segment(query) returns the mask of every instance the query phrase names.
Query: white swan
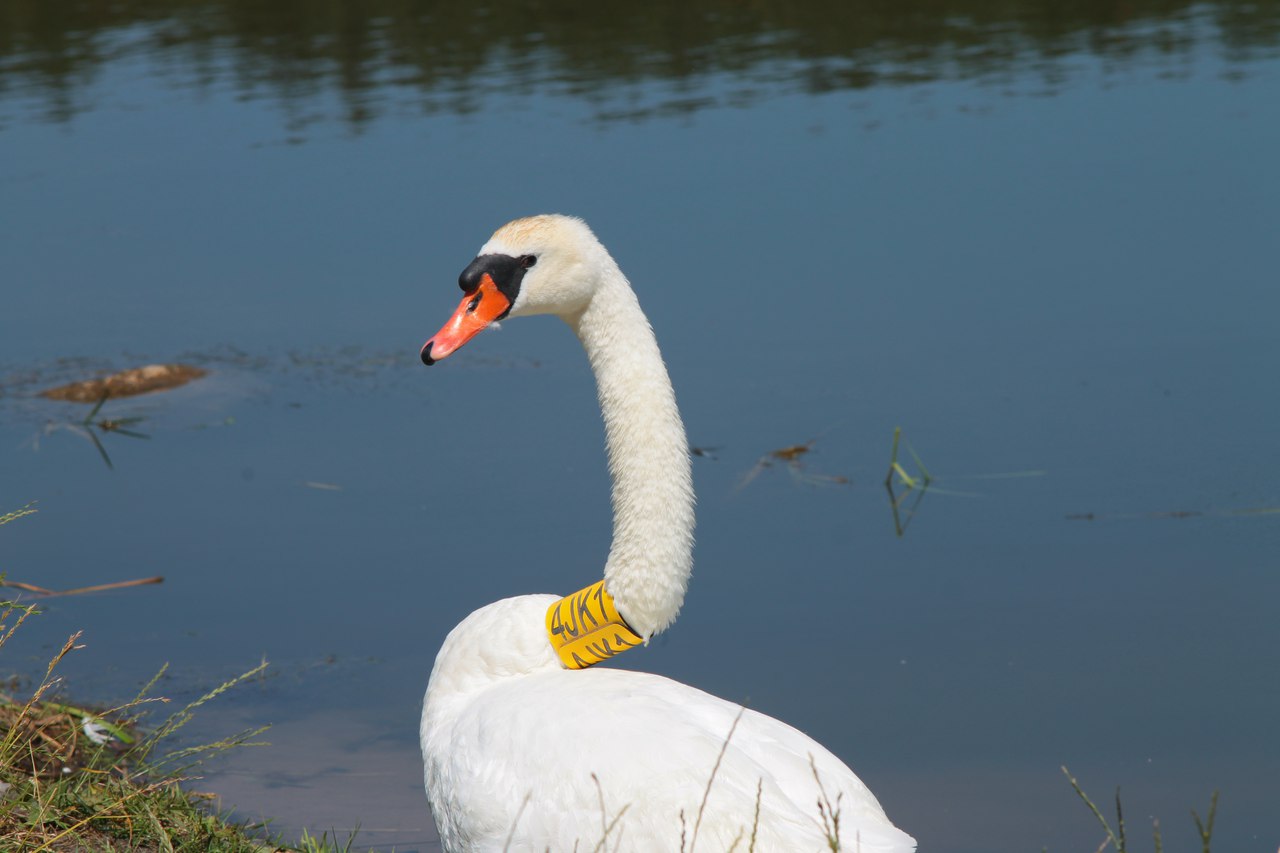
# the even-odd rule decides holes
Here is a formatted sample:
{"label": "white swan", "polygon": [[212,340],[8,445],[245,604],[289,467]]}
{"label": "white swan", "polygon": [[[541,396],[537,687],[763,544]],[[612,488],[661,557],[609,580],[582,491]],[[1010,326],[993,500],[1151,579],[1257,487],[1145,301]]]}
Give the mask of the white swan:
{"label": "white swan", "polygon": [[613,483],[614,536],[602,582],[572,596],[529,595],[501,600],[473,612],[450,633],[439,652],[425,696],[420,730],[427,796],[445,851],[701,850],[746,850],[754,832],[756,851],[830,850],[819,812],[819,778],[830,804],[838,806],[842,851],[913,851],[916,842],[891,823],[871,792],[846,765],[815,741],[779,720],[748,710],[728,702],[658,675],[610,669],[577,669],[650,638],[674,622],[683,600],[692,562],[694,503],[686,438],[673,391],[653,333],[625,276],[583,221],[565,216],[538,216],[510,222],[497,231],[459,278],[465,296],[451,320],[422,347],[426,364],[446,357],[489,323],[507,317],[554,313],[570,324],[586,350],[598,385]]}

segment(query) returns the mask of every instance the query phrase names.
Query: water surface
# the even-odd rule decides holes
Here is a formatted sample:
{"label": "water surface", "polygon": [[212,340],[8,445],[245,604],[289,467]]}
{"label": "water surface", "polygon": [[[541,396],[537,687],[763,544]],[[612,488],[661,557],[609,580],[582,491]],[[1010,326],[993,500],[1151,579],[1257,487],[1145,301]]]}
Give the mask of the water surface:
{"label": "water surface", "polygon": [[[1274,638],[1277,471],[1280,182],[1280,8],[1275,4],[1131,4],[1076,13],[1025,4],[963,3],[922,9],[735,3],[585,15],[550,6],[478,5],[451,15],[417,4],[188,4],[79,5],[53,17],[41,3],[8,3],[0,33],[0,254],[4,286],[0,322],[0,510],[38,500],[39,514],[0,530],[8,576],[58,589],[163,573],[163,586],[51,601],[4,668],[34,675],[47,649],[81,628],[88,647],[69,664],[67,692],[78,700],[126,698],[166,660],[165,692],[183,700],[269,657],[273,674],[203,709],[195,739],[273,722],[270,745],[216,762],[200,784],[246,817],[270,815],[281,832],[362,826],[360,841],[384,849],[437,849],[421,790],[415,726],[430,664],[444,634],[473,608],[508,594],[575,590],[597,577],[609,544],[608,484],[592,380],[576,340],[554,319],[511,322],[428,372],[415,353],[456,304],[455,278],[495,226],[517,215],[553,210],[585,216],[632,279],[659,335],[691,435],[700,508],[696,575],[680,622],[623,666],[662,673],[788,720],[850,762],[924,850],[1095,849],[1102,836],[1057,769],[1065,763],[1101,801],[1122,785],[1131,831],[1160,816],[1168,851],[1198,849],[1186,812],[1221,790],[1221,849],[1275,849],[1280,658]],[[189,361],[211,375],[180,390],[105,404],[150,438],[99,435],[113,468],[75,427],[86,408],[34,397],[43,386],[152,361]],[[883,483],[897,426],[936,480],[899,536]],[[812,440],[798,470],[762,456]],[[472,540],[476,512],[497,513],[501,534]]]}

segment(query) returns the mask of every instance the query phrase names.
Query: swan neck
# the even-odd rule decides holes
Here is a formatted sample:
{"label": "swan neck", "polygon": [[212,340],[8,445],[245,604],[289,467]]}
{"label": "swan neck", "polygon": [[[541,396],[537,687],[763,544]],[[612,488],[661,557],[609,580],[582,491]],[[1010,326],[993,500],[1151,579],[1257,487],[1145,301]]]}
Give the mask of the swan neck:
{"label": "swan neck", "polygon": [[636,633],[646,639],[670,626],[682,605],[692,565],[694,501],[688,444],[671,383],[652,330],[627,280],[611,259],[596,291],[584,310],[568,320],[584,346],[594,374],[605,428],[607,453],[612,483],[613,539],[604,574],[606,588],[616,601],[619,612]]}

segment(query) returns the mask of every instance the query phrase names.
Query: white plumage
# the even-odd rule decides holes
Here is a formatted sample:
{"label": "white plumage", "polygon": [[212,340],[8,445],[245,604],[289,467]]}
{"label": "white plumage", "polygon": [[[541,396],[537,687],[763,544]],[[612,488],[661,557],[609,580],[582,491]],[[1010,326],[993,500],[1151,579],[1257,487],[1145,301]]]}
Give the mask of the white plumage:
{"label": "white plumage", "polygon": [[[840,850],[909,853],[916,843],[890,823],[874,796],[846,765],[815,741],[784,723],[660,676],[605,668],[567,670],[548,642],[544,614],[560,596],[536,595],[505,599],[477,610],[451,631],[438,655],[425,696],[421,732],[427,795],[445,851],[612,851],[747,850],[753,836],[755,851],[829,851],[818,800],[838,808]],[[568,322],[584,345],[596,377],[613,480],[614,539],[604,572],[607,588],[628,625],[647,638],[674,622],[682,603],[692,563],[693,498],[687,445],[671,385],[651,330],[629,285],[608,253],[580,219],[539,215],[501,227],[479,253],[499,259],[493,268],[510,300],[509,316],[554,312]],[[445,328],[424,347],[424,361],[442,358],[475,333],[449,337]],[[476,311],[476,291],[469,290],[454,319]]]}

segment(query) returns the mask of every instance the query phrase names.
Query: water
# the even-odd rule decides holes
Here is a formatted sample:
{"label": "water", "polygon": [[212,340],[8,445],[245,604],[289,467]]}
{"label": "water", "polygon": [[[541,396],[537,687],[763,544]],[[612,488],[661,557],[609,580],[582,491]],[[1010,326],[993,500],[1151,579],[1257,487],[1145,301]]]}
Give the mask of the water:
{"label": "water", "polygon": [[[1280,259],[1280,13],[1275,4],[1130,7],[1128,17],[977,4],[936,14],[808,5],[673,8],[590,17],[477,5],[453,18],[396,3],[264,11],[235,2],[72,10],[56,21],[19,2],[0,31],[1,510],[38,500],[39,514],[0,530],[8,577],[59,589],[163,573],[164,585],[46,602],[46,613],[7,654],[4,669],[34,675],[50,647],[82,628],[87,646],[68,664],[68,694],[80,701],[125,699],[166,660],[161,693],[186,700],[269,657],[273,674],[203,708],[193,739],[273,723],[267,746],[215,761],[199,784],[245,817],[271,816],[280,832],[361,826],[360,843],[401,850],[435,850],[415,738],[422,689],[442,636],[473,608],[506,594],[574,590],[597,578],[609,541],[608,487],[592,379],[576,342],[556,320],[513,321],[428,371],[415,354],[457,303],[456,276],[495,227],[515,215],[554,210],[585,216],[632,279],[661,339],[694,446],[699,508],[697,570],[681,621],[650,648],[618,664],[663,673],[790,721],[845,757],[925,850],[1095,849],[1102,836],[1057,769],[1065,763],[1100,801],[1122,785],[1131,832],[1160,816],[1168,851],[1198,849],[1187,813],[1221,790],[1221,849],[1272,849],[1278,844],[1280,659],[1273,637],[1277,578],[1277,263]],[[35,390],[102,369],[178,359],[206,366],[211,377],[177,391],[106,404],[150,438],[100,435],[113,469],[75,425],[86,409],[34,398]],[[883,482],[896,426],[936,479],[898,536]],[[813,440],[797,471],[762,456]]]}

